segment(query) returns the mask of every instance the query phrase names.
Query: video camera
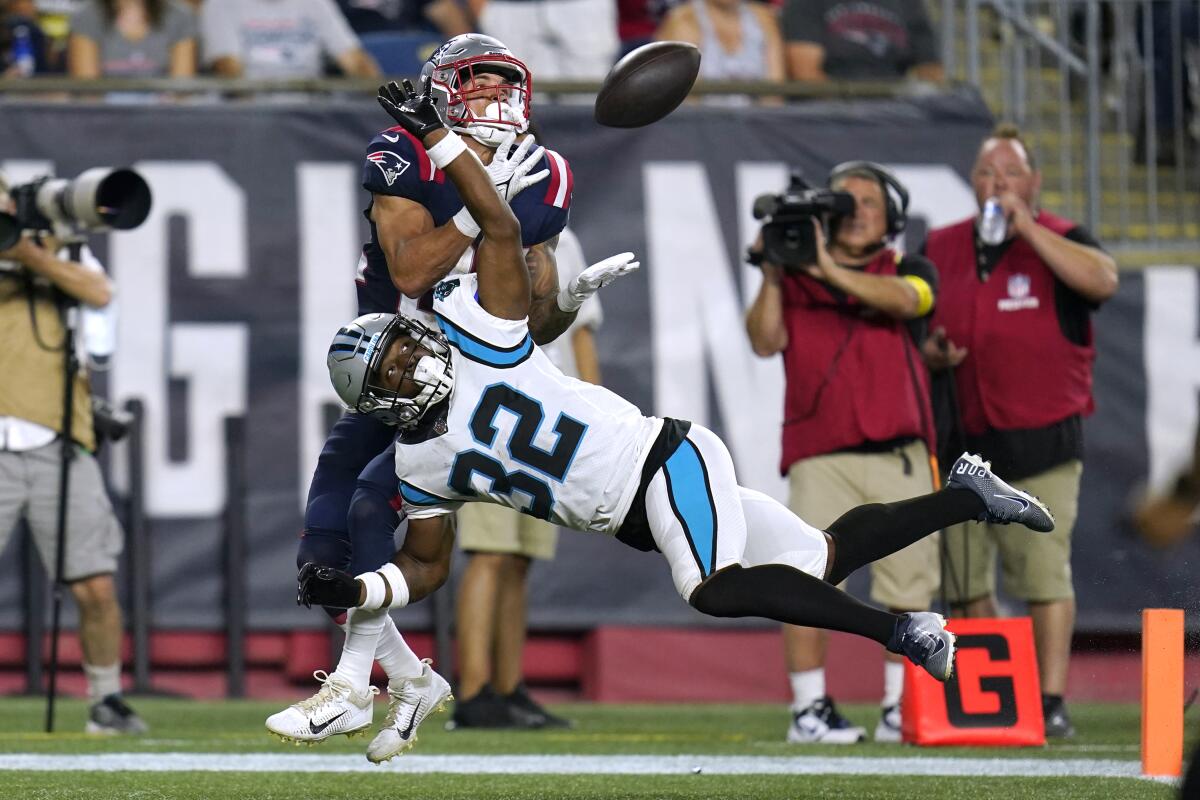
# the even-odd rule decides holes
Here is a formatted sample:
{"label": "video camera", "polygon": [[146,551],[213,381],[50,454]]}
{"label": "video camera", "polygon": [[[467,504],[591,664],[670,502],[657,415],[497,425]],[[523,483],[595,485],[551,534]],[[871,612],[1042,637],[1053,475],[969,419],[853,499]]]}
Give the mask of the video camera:
{"label": "video camera", "polygon": [[84,233],[105,231],[110,229],[129,230],[140,226],[148,216],[151,205],[151,195],[148,183],[132,169],[98,167],[87,170],[74,179],[63,179],[44,176],[26,184],[10,187],[9,194],[16,206],[14,214],[0,212],[0,251],[16,246],[24,230],[51,232],[62,241],[77,239]]}
{"label": "video camera", "polygon": [[767,220],[762,228],[763,252],[751,254],[748,260],[755,265],[765,261],[778,265],[788,272],[795,272],[817,262],[816,240],[812,219],[818,219],[829,235],[829,223],[836,218],[853,214],[855,209],[855,200],[853,194],[822,188],[812,188],[799,172],[792,172],[788,188],[780,195],[764,194],[757,197],[753,205],[753,215],[756,220]]}

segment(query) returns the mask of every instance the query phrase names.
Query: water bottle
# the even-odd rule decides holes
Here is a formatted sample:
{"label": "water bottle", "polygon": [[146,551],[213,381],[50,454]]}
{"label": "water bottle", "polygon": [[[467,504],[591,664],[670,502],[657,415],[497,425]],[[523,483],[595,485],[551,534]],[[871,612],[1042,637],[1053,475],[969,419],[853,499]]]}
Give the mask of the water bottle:
{"label": "water bottle", "polygon": [[32,34],[28,25],[16,25],[12,31],[12,58],[18,77],[31,77],[35,71],[36,62],[34,52]]}
{"label": "water bottle", "polygon": [[1007,219],[1003,208],[996,198],[989,198],[984,204],[979,222],[979,238],[985,244],[992,246],[999,245],[1005,240],[1007,233]]}

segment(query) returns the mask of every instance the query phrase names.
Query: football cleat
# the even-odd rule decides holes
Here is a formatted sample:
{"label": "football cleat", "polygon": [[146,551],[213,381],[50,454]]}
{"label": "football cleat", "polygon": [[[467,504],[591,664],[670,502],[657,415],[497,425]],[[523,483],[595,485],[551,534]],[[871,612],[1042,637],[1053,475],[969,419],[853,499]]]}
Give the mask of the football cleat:
{"label": "football cleat", "polygon": [[119,694],[111,694],[91,706],[85,729],[87,733],[112,735],[121,734],[143,734],[148,732],[148,726],[124,701]]}
{"label": "football cleat", "polygon": [[945,629],[945,619],[939,614],[931,612],[911,612],[900,615],[887,648],[890,652],[902,653],[918,666],[923,668],[936,679],[943,682],[948,681],[953,671],[955,648],[955,635]]}
{"label": "football cleat", "polygon": [[787,734],[787,742],[793,744],[854,744],[864,740],[866,732],[864,728],[853,725],[838,712],[831,698],[827,696],[816,701],[810,706],[802,710],[793,712],[793,719]]}
{"label": "football cleat", "polygon": [[963,452],[951,468],[947,485],[971,490],[983,500],[987,510],[978,519],[986,522],[1004,524],[1018,522],[1037,532],[1051,532],[1054,527],[1054,519],[1049,509],[1037,498],[1006,483],[991,471],[991,464],[979,456]]}
{"label": "football cleat", "polygon": [[450,686],[445,679],[433,670],[429,659],[422,659],[423,670],[420,676],[404,680],[397,688],[389,684],[388,693],[390,700],[388,713],[383,727],[370,743],[366,753],[369,761],[379,764],[401,754],[413,746],[417,739],[417,729],[426,716],[444,709],[446,702],[453,699]]}
{"label": "football cleat", "polygon": [[880,719],[876,726],[874,733],[874,741],[880,743],[900,743],[902,739],[902,720],[900,708],[897,704],[882,709]]}
{"label": "football cleat", "polygon": [[335,674],[330,675],[318,669],[312,675],[323,684],[315,695],[269,717],[266,721],[267,729],[284,741],[313,744],[337,734],[353,736],[368,729],[372,723],[374,698],[380,691],[371,685],[364,691],[357,691],[348,683]]}

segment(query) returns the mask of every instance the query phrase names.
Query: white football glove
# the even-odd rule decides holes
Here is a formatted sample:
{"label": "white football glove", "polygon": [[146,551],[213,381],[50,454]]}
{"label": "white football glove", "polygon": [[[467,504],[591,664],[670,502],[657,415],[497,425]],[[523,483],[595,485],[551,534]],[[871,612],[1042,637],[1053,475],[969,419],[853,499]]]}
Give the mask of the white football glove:
{"label": "white football glove", "polygon": [[530,152],[536,143],[534,136],[528,136],[514,149],[516,134],[511,132],[501,140],[490,164],[485,168],[501,196],[510,203],[515,196],[525,189],[545,179],[551,173],[547,168],[531,175],[529,173],[543,157],[546,148],[538,146]]}
{"label": "white football glove", "polygon": [[617,279],[638,269],[640,265],[632,252],[625,252],[608,258],[590,266],[573,279],[568,285],[560,290],[557,301],[559,308],[565,312],[573,312],[579,309],[585,300],[599,290]]}

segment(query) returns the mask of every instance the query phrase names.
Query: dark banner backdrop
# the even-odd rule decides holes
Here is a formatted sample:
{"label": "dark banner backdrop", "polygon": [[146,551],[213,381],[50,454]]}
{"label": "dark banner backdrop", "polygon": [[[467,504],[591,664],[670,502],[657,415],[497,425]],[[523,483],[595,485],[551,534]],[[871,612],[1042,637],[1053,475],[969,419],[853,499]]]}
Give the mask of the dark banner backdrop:
{"label": "dark banner backdrop", "polygon": [[[245,415],[251,627],[258,629],[319,626],[325,617],[294,606],[294,557],[305,491],[334,400],[324,373],[324,348],[335,325],[353,316],[353,270],[365,229],[358,175],[366,141],[388,122],[371,102],[275,106],[5,106],[0,161],[16,181],[50,170],[67,177],[96,164],[136,165],[152,183],[156,209],[143,229],[91,242],[118,282],[118,353],[95,383],[117,403],[136,396],[147,402],[148,501],[153,543],[153,614],[157,628],[221,626],[221,510],[224,505],[222,418]],[[598,336],[606,383],[650,413],[691,417],[714,427],[728,438],[744,482],[782,497],[777,465],[782,386],[779,365],[753,359],[739,317],[758,284],[739,256],[755,231],[748,209],[755,193],[782,189],[790,166],[818,182],[840,161],[865,157],[894,167],[914,194],[909,246],[919,242],[925,229],[967,216],[974,206],[965,176],[990,118],[974,97],[965,95],[869,103],[822,103],[775,109],[686,108],[654,127],[624,132],[595,126],[588,107],[536,108],[544,142],[570,160],[576,181],[571,223],[591,261],[628,248],[642,255],[642,271],[604,290],[605,324]],[[1197,368],[1166,369],[1157,405],[1148,400],[1147,276],[1125,275],[1120,293],[1096,318],[1098,412],[1087,424],[1087,458],[1074,560],[1082,629],[1134,629],[1142,606],[1186,606],[1198,544],[1160,555],[1132,539],[1121,519],[1129,493],[1156,468],[1161,480],[1179,459],[1196,416]],[[556,561],[535,567],[530,612],[534,628],[581,628],[603,623],[711,625],[676,598],[660,557],[630,550],[605,538],[564,532]],[[1154,346],[1176,348],[1176,364],[1197,363],[1195,272],[1166,269],[1159,302],[1171,307]],[[12,546],[0,571],[0,627],[21,624]],[[427,625],[428,603],[400,612],[402,625]],[[111,452],[113,484],[124,486],[121,447]]]}

